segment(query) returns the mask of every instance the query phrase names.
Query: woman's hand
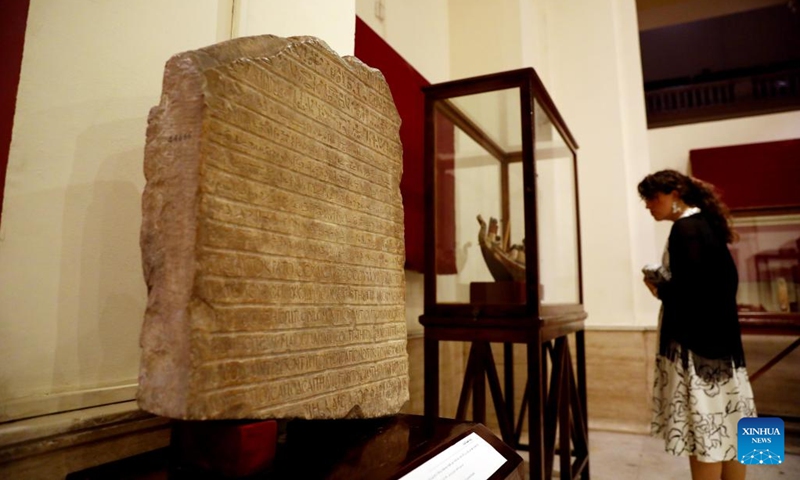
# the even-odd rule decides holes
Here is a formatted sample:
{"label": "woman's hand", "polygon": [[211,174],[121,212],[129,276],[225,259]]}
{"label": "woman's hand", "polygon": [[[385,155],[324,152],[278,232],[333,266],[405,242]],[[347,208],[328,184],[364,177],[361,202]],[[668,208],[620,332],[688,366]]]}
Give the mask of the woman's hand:
{"label": "woman's hand", "polygon": [[650,291],[652,295],[656,298],[660,298],[658,296],[658,291],[656,286],[645,278],[643,280],[644,283]]}

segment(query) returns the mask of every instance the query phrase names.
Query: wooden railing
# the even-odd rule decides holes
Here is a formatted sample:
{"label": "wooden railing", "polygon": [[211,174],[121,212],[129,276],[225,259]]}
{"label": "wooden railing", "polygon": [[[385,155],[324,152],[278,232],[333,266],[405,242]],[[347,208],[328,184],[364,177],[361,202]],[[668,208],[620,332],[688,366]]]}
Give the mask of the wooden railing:
{"label": "wooden railing", "polygon": [[687,85],[645,90],[645,94],[648,128],[654,128],[675,125],[800,109],[800,67],[775,72],[756,74],[721,80],[698,83]]}

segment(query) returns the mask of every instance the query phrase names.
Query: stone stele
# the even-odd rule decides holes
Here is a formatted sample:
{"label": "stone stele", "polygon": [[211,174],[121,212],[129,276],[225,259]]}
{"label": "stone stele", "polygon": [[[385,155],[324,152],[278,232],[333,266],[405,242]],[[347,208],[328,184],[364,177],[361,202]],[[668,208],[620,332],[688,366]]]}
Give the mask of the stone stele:
{"label": "stone stele", "polygon": [[396,413],[408,398],[408,363],[406,347],[403,209],[399,187],[402,170],[402,148],[399,136],[400,119],[383,75],[352,57],[340,57],[322,41],[312,37],[281,38],[270,35],[237,39],[173,56],[166,64],[160,103],[149,113],[144,164],[145,176],[141,245],[148,298],[142,334],[138,403],[143,410],[167,417],[185,419],[288,418],[325,419],[384,416]]}

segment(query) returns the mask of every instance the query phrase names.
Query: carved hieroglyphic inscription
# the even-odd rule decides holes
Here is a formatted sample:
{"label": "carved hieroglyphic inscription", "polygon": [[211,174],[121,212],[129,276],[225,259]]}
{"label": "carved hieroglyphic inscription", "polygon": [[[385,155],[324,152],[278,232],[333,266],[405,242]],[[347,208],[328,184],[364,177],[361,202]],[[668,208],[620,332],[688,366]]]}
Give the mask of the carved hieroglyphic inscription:
{"label": "carved hieroglyphic inscription", "polygon": [[152,109],[148,120],[141,242],[148,301],[141,341],[142,353],[138,399],[141,408],[162,416],[186,419],[267,418],[342,418],[354,412],[371,417],[396,413],[408,397],[408,370],[406,348],[403,213],[399,187],[402,165],[398,115],[383,75],[351,57],[341,58],[316,38],[263,36],[238,39],[172,57],[166,66],[161,103]]}

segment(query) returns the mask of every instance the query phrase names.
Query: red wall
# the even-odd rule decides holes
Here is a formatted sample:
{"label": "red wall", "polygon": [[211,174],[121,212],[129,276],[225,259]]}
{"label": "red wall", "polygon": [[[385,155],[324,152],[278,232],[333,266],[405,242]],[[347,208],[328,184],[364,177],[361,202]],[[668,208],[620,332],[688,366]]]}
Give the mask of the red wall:
{"label": "red wall", "polygon": [[29,0],[0,0],[0,66],[0,120],[0,216],[2,212],[6,174],[14,118],[17,92],[19,81],[29,3]]}
{"label": "red wall", "polygon": [[713,148],[690,150],[690,159],[692,175],[713,184],[721,191],[723,200],[733,212],[751,209],[800,209],[800,139],[793,140],[748,144]]}
{"label": "red wall", "polygon": [[[366,64],[381,71],[388,84],[401,119],[400,136],[403,147],[403,174],[400,187],[403,198],[405,222],[406,269],[422,272],[424,267],[424,218],[425,212],[423,182],[423,158],[424,95],[421,88],[431,84],[362,20],[356,16],[355,47],[355,56]],[[453,210],[454,186],[440,182],[440,204],[443,209],[436,218],[445,219],[437,228],[437,272],[442,273],[455,273],[455,228],[453,220]],[[443,135],[442,129],[436,129]],[[438,163],[439,168],[445,168]]]}

